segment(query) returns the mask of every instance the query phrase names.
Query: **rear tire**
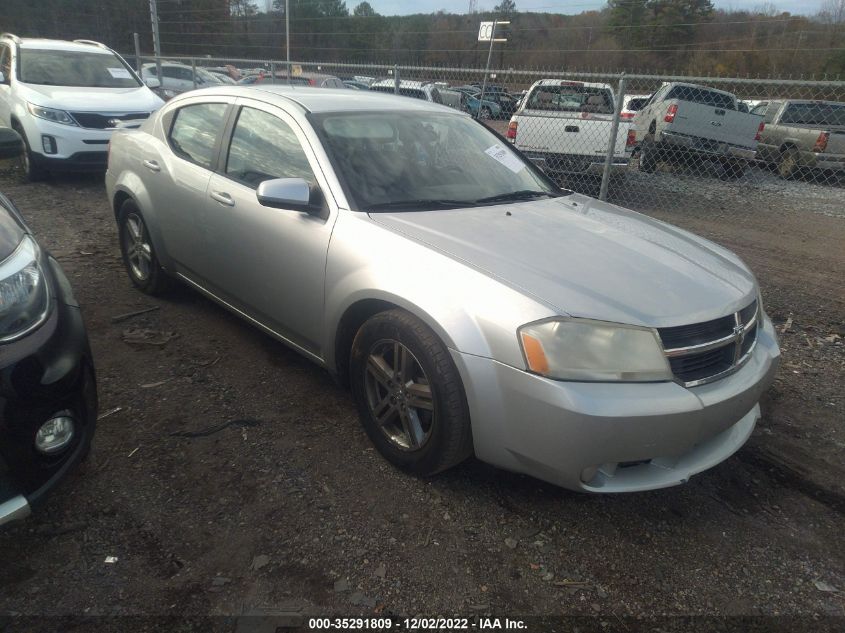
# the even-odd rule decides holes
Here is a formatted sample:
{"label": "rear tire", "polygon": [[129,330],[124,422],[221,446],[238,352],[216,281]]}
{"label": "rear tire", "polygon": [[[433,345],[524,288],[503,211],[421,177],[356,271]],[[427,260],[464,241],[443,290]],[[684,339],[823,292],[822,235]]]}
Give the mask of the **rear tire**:
{"label": "rear tire", "polygon": [[638,161],[638,167],[640,172],[647,173],[655,173],[658,163],[657,156],[652,135],[647,135],[643,140],[639,148]]}
{"label": "rear tire", "polygon": [[24,131],[20,125],[16,123],[11,127],[20,135],[24,142],[25,146],[25,150],[22,159],[22,163],[23,170],[21,173],[21,180],[26,183],[37,182],[44,180],[50,173],[37,165],[28,140]]}
{"label": "rear tire", "polygon": [[350,379],[353,395],[363,427],[375,446],[385,458],[399,468],[421,476],[429,476],[450,468],[465,460],[473,452],[469,412],[461,379],[447,348],[432,330],[415,316],[401,309],[395,309],[377,314],[364,323],[356,335],[352,346],[350,362]]}
{"label": "rear tire", "polygon": [[800,155],[797,149],[793,147],[787,147],[780,155],[778,166],[778,173],[781,178],[787,180],[793,180],[798,176],[800,168]]}
{"label": "rear tire", "polygon": [[130,280],[134,286],[146,294],[157,296],[166,292],[172,288],[173,280],[160,265],[145,221],[134,200],[128,198],[121,206],[118,216],[118,226],[121,254]]}

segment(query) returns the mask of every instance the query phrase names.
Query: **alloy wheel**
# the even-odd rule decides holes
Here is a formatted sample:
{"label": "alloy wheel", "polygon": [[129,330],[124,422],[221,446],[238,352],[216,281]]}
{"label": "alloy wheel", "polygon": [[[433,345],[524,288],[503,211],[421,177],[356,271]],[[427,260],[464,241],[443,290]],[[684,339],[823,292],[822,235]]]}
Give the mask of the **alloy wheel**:
{"label": "alloy wheel", "polygon": [[152,268],[152,250],[144,223],[139,215],[135,213],[129,213],[124,224],[124,236],[127,260],[132,274],[140,281],[146,281],[150,276]]}
{"label": "alloy wheel", "polygon": [[423,447],[431,436],[436,416],[434,401],[429,380],[418,360],[408,348],[398,341],[385,339],[375,343],[368,354],[364,379],[368,407],[380,430],[395,447],[404,451],[416,451]]}

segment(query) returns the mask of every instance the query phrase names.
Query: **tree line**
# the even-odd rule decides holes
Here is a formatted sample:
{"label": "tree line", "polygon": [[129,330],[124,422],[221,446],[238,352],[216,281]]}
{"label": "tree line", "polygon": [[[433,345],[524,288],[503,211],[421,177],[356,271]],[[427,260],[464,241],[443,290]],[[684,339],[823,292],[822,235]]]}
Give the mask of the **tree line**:
{"label": "tree line", "polygon": [[[495,45],[494,67],[701,74],[729,76],[845,76],[845,0],[827,0],[817,15],[792,15],[765,4],[752,11],[716,10],[710,0],[609,0],[603,9],[569,15],[518,11],[514,0],[504,0],[492,11],[469,15],[443,12],[400,16],[379,15],[368,2],[336,0],[290,0],[291,58],[300,61],[434,65],[457,67],[484,67],[488,45],[476,41],[479,20],[508,19],[507,43]],[[266,0],[158,0],[159,27],[163,55],[211,56],[218,58],[285,59],[285,0],[274,0],[267,11]],[[149,0],[58,0],[4,0],[0,28],[24,36],[97,39],[124,53],[133,53],[133,33],[139,32],[143,53],[153,52]]]}

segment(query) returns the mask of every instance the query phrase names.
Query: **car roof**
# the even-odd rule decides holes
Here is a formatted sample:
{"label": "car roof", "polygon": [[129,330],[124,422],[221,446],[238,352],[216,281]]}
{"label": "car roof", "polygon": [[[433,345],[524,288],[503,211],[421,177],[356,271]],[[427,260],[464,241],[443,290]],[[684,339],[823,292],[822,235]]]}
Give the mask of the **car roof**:
{"label": "car roof", "polygon": [[20,38],[19,45],[21,49],[34,49],[64,51],[82,51],[92,53],[98,53],[108,55],[113,55],[113,51],[107,48],[91,44],[62,40],[39,38]]}
{"label": "car roof", "polygon": [[[446,112],[458,115],[465,115],[450,107],[423,100],[372,91],[320,88],[308,86],[261,84],[249,86],[234,86],[205,88],[200,92],[203,97],[221,96],[248,97],[279,105],[297,104],[304,111],[312,113],[367,111],[411,111]],[[194,97],[201,96],[196,92],[188,92],[185,96]],[[181,100],[181,97],[176,97],[171,103]]]}

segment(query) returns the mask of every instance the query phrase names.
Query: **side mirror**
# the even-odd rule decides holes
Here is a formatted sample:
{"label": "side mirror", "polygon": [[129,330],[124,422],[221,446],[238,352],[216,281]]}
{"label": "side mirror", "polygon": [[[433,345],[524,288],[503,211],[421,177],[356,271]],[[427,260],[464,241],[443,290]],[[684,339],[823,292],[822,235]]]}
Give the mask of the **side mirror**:
{"label": "side mirror", "polygon": [[22,155],[25,149],[24,141],[18,133],[10,128],[0,127],[0,159],[11,159],[16,158]]}
{"label": "side mirror", "polygon": [[306,212],[313,215],[321,215],[322,211],[321,197],[318,189],[313,189],[303,178],[280,178],[265,181],[259,184],[256,194],[258,200],[261,205],[273,208],[288,209]]}
{"label": "side mirror", "polygon": [[143,80],[146,86],[151,89],[156,89],[161,87],[161,82],[158,78],[154,77],[148,77]]}

